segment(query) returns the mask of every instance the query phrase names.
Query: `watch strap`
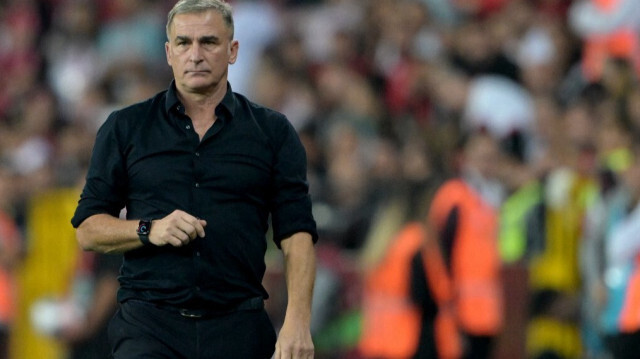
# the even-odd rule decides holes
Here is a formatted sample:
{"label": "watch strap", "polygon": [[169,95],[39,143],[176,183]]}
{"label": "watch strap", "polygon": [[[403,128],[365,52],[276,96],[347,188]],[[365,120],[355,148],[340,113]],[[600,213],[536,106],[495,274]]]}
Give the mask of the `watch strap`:
{"label": "watch strap", "polygon": [[151,229],[151,220],[142,219],[144,220],[140,220],[138,225],[137,232],[138,237],[143,244],[144,245],[152,245],[149,238],[149,234]]}

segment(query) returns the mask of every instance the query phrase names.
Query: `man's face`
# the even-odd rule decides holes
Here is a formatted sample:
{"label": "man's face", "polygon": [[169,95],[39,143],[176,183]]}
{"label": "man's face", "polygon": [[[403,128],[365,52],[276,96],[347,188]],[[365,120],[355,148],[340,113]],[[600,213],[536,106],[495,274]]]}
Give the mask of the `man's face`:
{"label": "man's face", "polygon": [[238,49],[238,41],[231,41],[231,31],[226,25],[221,14],[215,11],[207,11],[203,12],[179,14],[174,17],[169,31],[170,39],[165,45],[167,60],[172,69],[178,90],[188,93],[207,93],[216,89],[220,84],[226,87],[228,65],[233,64],[236,60]]}

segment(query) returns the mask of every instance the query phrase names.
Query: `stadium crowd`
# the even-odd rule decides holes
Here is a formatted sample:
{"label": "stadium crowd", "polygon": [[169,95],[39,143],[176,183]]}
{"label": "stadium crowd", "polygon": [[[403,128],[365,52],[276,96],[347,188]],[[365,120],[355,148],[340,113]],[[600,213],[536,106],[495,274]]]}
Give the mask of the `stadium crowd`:
{"label": "stadium crowd", "polygon": [[[436,191],[445,180],[461,174],[463,140],[480,133],[499,149],[476,164],[484,169],[464,173],[474,177],[484,199],[493,207],[500,221],[495,239],[500,261],[503,298],[502,328],[493,346],[493,358],[609,358],[620,341],[637,339],[640,332],[640,261],[639,216],[640,174],[640,2],[632,0],[237,0],[232,2],[240,49],[238,61],[230,69],[231,87],[256,102],[283,112],[297,129],[307,151],[310,189],[320,236],[312,329],[318,358],[389,358],[400,342],[390,337],[374,345],[365,338],[369,325],[387,325],[402,332],[397,317],[374,324],[362,298],[388,286],[410,287],[410,254],[395,256],[400,274],[386,279],[379,269],[388,266],[394,240],[407,223],[425,220]],[[100,287],[100,279],[115,277],[97,256],[79,252],[69,222],[79,195],[97,129],[112,110],[147,98],[166,87],[172,77],[164,53],[166,14],[173,0],[7,0],[0,2],[0,348],[0,358],[64,358],[80,343],[96,334],[115,303],[113,282]],[[264,282],[271,296],[266,305],[273,318],[281,318],[285,302],[279,253],[274,246],[267,252],[268,271]],[[389,296],[403,297],[389,288]]]}

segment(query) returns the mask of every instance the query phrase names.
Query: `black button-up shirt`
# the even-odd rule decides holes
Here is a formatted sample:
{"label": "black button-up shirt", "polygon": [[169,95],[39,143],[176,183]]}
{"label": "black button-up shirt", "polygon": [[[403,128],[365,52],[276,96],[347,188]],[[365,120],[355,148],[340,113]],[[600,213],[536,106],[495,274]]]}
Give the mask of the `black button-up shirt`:
{"label": "black button-up shirt", "polygon": [[261,283],[265,270],[266,233],[270,214],[274,241],[279,245],[280,241],[297,232],[309,232],[315,241],[317,236],[306,179],[306,155],[295,130],[283,115],[255,104],[228,88],[225,97],[215,110],[217,119],[201,141],[177,96],[173,82],[169,89],[144,102],[113,112],[98,131],[86,183],[72,222],[75,228],[93,214],[107,213],[116,217],[125,206],[128,219],[160,219],[178,209],[207,221],[205,238],[198,238],[185,247],[161,246],[146,246],[125,253],[119,279],[121,285],[117,300],[136,299],[190,308],[206,308],[225,307],[251,297],[268,296]]}

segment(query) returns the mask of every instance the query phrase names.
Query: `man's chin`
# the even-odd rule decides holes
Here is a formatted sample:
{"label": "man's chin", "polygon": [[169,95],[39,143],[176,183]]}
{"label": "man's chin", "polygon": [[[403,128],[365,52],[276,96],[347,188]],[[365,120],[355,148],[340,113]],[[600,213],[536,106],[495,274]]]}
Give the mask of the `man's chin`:
{"label": "man's chin", "polygon": [[206,92],[216,87],[217,83],[213,81],[204,79],[191,79],[182,83],[184,84],[183,88],[189,92],[197,93],[198,92]]}

